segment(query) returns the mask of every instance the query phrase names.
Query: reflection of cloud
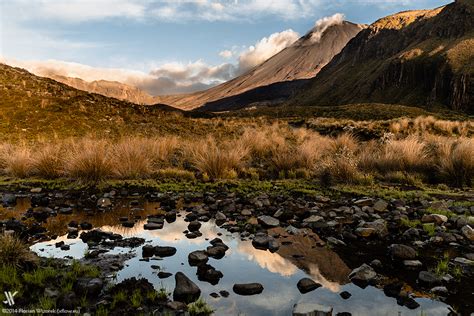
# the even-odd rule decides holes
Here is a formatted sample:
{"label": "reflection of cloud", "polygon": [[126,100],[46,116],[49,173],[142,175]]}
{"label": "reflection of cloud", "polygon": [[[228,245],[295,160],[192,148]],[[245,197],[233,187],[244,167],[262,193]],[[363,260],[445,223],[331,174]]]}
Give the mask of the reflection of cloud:
{"label": "reflection of cloud", "polygon": [[309,274],[310,278],[314,280],[315,282],[320,283],[323,287],[328,289],[333,292],[339,292],[341,287],[339,283],[335,282],[332,282],[326,279],[321,273],[319,268],[316,264],[312,263],[309,263],[308,266]]}
{"label": "reflection of cloud", "polygon": [[254,248],[250,242],[239,242],[237,247],[237,251],[242,253],[246,255],[250,261],[252,260],[258,263],[260,267],[264,268],[270,271],[270,272],[277,273],[283,276],[290,276],[294,274],[298,271],[298,268],[293,264],[276,253],[272,253],[268,251],[259,250]]}

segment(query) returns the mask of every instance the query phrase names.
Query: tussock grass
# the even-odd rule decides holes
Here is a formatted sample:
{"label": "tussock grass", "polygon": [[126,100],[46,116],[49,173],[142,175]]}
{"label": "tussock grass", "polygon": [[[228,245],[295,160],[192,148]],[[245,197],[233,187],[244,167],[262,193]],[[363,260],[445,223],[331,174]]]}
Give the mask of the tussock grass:
{"label": "tussock grass", "polygon": [[0,234],[0,266],[13,266],[19,268],[23,268],[28,267],[37,263],[38,257],[29,249],[27,245],[18,238],[10,234]]}
{"label": "tussock grass", "polygon": [[[95,183],[108,178],[131,179],[170,179],[191,181],[195,180],[247,178],[256,179],[296,178],[319,179],[325,183],[368,183],[376,179],[400,184],[419,185],[424,181],[435,184],[443,183],[460,187],[473,185],[474,171],[474,139],[467,137],[434,135],[430,134],[410,135],[386,133],[375,139],[365,141],[349,132],[343,132],[334,137],[321,135],[307,128],[291,128],[287,125],[274,124],[263,127],[246,127],[238,134],[224,137],[204,136],[191,138],[163,137],[129,137],[113,140],[92,138],[74,139],[49,143],[40,142],[32,145],[4,143],[0,145],[0,173],[19,178],[35,176],[43,178],[55,178],[64,177],[81,181]],[[436,120],[421,119],[417,120],[402,119],[398,123],[399,129],[408,128],[415,124],[427,128],[440,122]]]}

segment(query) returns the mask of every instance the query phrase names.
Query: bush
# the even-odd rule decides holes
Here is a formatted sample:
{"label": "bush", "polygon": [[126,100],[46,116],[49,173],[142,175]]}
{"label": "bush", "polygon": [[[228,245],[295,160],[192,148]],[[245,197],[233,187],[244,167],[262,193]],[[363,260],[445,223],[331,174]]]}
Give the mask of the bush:
{"label": "bush", "polygon": [[36,255],[29,249],[27,245],[18,238],[10,234],[0,234],[0,265],[9,266],[14,266],[20,268],[28,268],[37,264],[38,259]]}

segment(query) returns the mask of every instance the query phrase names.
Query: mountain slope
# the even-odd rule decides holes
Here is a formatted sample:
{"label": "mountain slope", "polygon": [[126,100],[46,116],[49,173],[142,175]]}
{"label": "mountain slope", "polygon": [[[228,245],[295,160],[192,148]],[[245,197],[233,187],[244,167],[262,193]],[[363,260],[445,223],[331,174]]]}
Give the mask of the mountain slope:
{"label": "mountain slope", "polygon": [[462,0],[434,10],[411,11],[403,12],[380,19],[358,34],[319,74],[304,91],[300,92],[290,103],[301,105],[331,105],[370,102],[391,103],[425,106],[444,105],[456,110],[462,110],[472,113],[474,100],[474,84],[472,79],[474,74],[474,0]]}
{"label": "mountain slope", "polygon": [[[364,26],[344,21],[340,24],[330,26],[324,32],[319,39],[315,40],[313,35],[320,31],[316,27],[296,42],[264,62],[239,77],[207,90],[187,95],[177,96],[160,96],[155,98],[157,102],[168,104],[180,108],[189,110],[202,106],[213,101],[213,110],[227,110],[226,106],[219,106],[218,100],[238,95],[259,87],[267,86],[272,84],[310,78],[314,77],[336,54],[340,52],[349,40],[362,30]],[[240,102],[234,102],[237,107],[247,105],[251,100],[247,100]],[[270,100],[275,98],[272,93],[267,96]]]}
{"label": "mountain slope", "polygon": [[80,90],[86,91],[91,93],[95,93],[138,104],[154,104],[155,102],[154,98],[150,95],[136,87],[115,81],[100,80],[96,81],[88,82],[78,78],[67,77],[54,74],[49,74],[45,76]]}
{"label": "mountain slope", "polygon": [[164,126],[168,119],[174,117],[171,112],[177,112],[178,110],[164,105],[150,106],[139,105],[110,98],[97,94],[93,94],[78,90],[51,79],[36,76],[22,69],[8,66],[0,63],[0,135],[16,134],[19,138],[42,134],[67,136],[82,135],[89,133],[119,133],[128,129],[135,129],[147,120],[155,122]]}

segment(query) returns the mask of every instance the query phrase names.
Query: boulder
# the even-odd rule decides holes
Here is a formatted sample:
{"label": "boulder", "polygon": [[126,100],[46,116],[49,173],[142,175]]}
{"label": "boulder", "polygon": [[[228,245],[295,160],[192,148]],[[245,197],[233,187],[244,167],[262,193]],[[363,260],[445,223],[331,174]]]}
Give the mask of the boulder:
{"label": "boulder", "polygon": [[387,202],[381,199],[380,199],[373,205],[373,209],[377,212],[383,212],[387,210],[388,204]]}
{"label": "boulder", "polygon": [[300,293],[304,294],[314,290],[321,286],[321,284],[317,283],[311,279],[309,278],[303,278],[297,282],[297,287],[300,292]]}
{"label": "boulder", "polygon": [[471,241],[474,241],[474,230],[471,226],[467,225],[466,225],[461,228],[461,231],[465,238]]}
{"label": "boulder", "polygon": [[265,215],[261,216],[260,215],[257,219],[259,224],[260,224],[266,227],[277,227],[280,225],[280,221],[277,219],[273,217]]}
{"label": "boulder", "polygon": [[447,216],[439,214],[424,214],[421,219],[421,222],[424,223],[434,223],[438,225],[440,225],[448,221],[448,220]]}
{"label": "boulder", "polygon": [[188,230],[191,232],[195,232],[199,230],[201,226],[201,223],[197,221],[193,221],[188,224]]}
{"label": "boulder", "polygon": [[440,285],[442,281],[437,275],[431,272],[427,271],[421,271],[418,276],[418,281],[420,285],[431,288],[435,286]]}
{"label": "boulder", "polygon": [[160,257],[169,257],[175,255],[177,251],[177,249],[173,247],[169,246],[158,246],[154,247],[154,254]]}
{"label": "boulder", "polygon": [[367,286],[370,282],[376,278],[377,274],[373,269],[373,268],[368,265],[364,263],[359,267],[351,271],[349,275],[349,279],[355,284],[361,287],[363,287]]}
{"label": "boulder", "polygon": [[191,266],[195,266],[206,263],[208,260],[208,256],[206,252],[206,251],[201,250],[197,250],[190,253],[189,253],[188,257],[188,261]]}
{"label": "boulder", "polygon": [[175,280],[176,284],[173,293],[173,300],[186,303],[190,303],[195,301],[200,297],[201,291],[197,285],[189,279],[186,275],[181,272],[177,272],[175,275]]}
{"label": "boulder", "polygon": [[392,244],[389,248],[390,256],[391,254],[392,259],[405,260],[412,260],[416,258],[417,256],[415,249],[409,246],[401,244]]}
{"label": "boulder", "polygon": [[239,295],[254,295],[262,293],[264,288],[262,287],[264,286],[259,283],[249,283],[245,284],[234,284],[233,289],[234,293],[238,294]]}

